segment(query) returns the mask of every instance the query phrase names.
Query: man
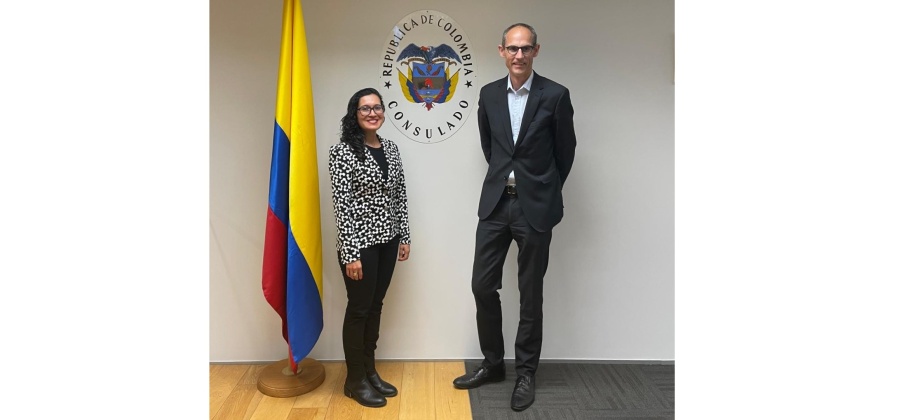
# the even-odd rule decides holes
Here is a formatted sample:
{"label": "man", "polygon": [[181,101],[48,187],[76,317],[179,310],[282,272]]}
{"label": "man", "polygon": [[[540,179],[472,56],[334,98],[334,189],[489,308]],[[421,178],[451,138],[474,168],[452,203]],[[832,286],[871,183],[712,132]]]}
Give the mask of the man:
{"label": "man", "polygon": [[472,372],[455,379],[454,386],[461,389],[475,388],[485,383],[502,381],[505,377],[504,348],[500,295],[502,269],[512,238],[518,245],[518,285],[520,293],[520,318],[515,345],[515,367],[517,378],[511,400],[511,408],[518,412],[530,406],[535,400],[535,375],[538,366],[542,344],[542,328],[543,278],[547,268],[552,228],[561,221],[563,214],[562,187],[572,167],[576,143],[570,94],[567,88],[533,72],[532,65],[540,50],[535,31],[529,24],[516,23],[504,31],[499,51],[509,71],[508,76],[484,86],[480,93],[478,117],[482,150],[489,165],[483,184],[478,212],[480,220],[477,227],[472,287],[477,309],[477,325],[481,350],[484,356],[482,364]]}

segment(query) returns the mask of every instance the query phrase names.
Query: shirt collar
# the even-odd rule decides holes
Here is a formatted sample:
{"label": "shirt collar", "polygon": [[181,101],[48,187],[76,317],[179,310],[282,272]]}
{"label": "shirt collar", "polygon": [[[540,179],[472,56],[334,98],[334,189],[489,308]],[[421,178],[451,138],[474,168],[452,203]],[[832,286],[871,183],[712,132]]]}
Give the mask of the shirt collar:
{"label": "shirt collar", "polygon": [[[531,71],[531,74],[522,86],[521,89],[526,89],[526,92],[529,92],[531,89],[532,83],[534,76],[535,72]],[[514,92],[511,81],[510,77],[510,73],[507,79],[507,90]]]}

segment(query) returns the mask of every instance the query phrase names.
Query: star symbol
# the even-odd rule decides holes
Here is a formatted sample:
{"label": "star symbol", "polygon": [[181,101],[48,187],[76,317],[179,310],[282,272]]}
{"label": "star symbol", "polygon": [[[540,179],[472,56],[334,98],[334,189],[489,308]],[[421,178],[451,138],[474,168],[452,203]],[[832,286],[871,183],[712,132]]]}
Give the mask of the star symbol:
{"label": "star symbol", "polygon": [[467,80],[466,83],[465,81],[466,87],[471,87],[472,84],[471,81]]}
{"label": "star symbol", "polygon": [[391,86],[391,82],[390,81],[386,81],[385,83],[385,87],[388,88],[392,87]]}

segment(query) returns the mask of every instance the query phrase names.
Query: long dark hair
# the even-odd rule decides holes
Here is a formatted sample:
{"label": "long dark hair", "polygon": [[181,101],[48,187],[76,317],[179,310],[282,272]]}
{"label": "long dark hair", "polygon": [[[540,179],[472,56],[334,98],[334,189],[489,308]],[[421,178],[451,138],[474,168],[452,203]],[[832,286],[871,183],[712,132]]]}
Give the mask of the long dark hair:
{"label": "long dark hair", "polygon": [[366,160],[365,143],[365,133],[358,123],[358,103],[362,97],[372,94],[376,95],[383,102],[381,94],[376,89],[368,87],[360,90],[353,94],[348,102],[346,115],[341,118],[341,134],[340,141],[349,145],[360,161]]}

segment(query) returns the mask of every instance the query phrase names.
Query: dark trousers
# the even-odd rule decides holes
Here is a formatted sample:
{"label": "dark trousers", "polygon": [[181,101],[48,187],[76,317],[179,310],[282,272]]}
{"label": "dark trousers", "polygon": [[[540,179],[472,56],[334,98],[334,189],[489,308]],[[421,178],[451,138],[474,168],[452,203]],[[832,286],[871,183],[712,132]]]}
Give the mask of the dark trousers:
{"label": "dark trousers", "polygon": [[516,374],[521,375],[534,375],[538,367],[542,344],[543,315],[542,311],[543,295],[543,278],[548,265],[549,249],[552,235],[551,231],[539,232],[533,229],[524,217],[517,198],[512,196],[504,195],[490,216],[480,221],[477,228],[472,283],[472,287],[477,309],[476,319],[481,350],[485,358],[485,366],[495,366],[504,362],[504,344],[502,332],[502,311],[499,293],[502,285],[502,269],[512,239],[516,242],[519,250],[517,259],[518,269],[518,287],[520,294],[520,317],[515,344]]}
{"label": "dark trousers", "polygon": [[360,280],[354,280],[346,276],[345,265],[340,264],[346,288],[348,300],[343,323],[343,344],[347,369],[347,382],[355,382],[361,380],[369,372],[375,372],[374,355],[377,346],[383,302],[393,274],[398,252],[399,236],[388,242],[361,249],[360,256],[364,278]]}

